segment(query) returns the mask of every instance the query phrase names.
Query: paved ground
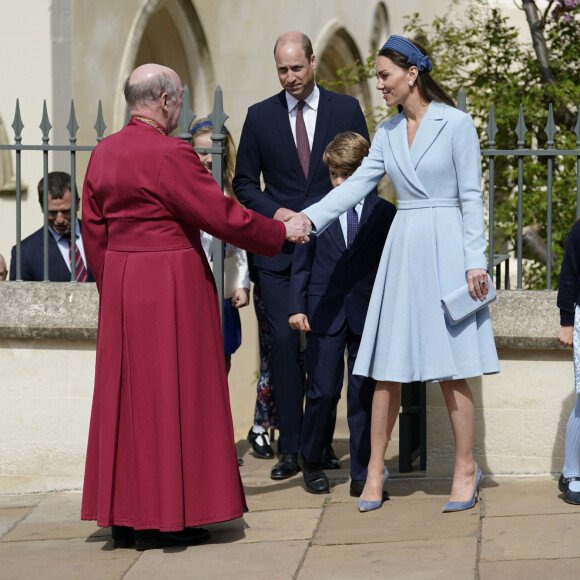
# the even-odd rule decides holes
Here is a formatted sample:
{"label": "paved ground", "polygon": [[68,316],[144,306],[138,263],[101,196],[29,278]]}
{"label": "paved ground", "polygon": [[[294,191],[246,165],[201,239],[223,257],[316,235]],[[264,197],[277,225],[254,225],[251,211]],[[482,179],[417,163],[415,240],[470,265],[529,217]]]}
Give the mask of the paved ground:
{"label": "paved ground", "polygon": [[[79,520],[80,492],[0,497],[0,579],[5,580],[80,580],[237,579],[267,580],[276,579],[320,580],[358,579],[524,579],[579,578],[580,571],[580,507],[566,505],[558,492],[556,478],[485,478],[480,501],[473,510],[451,515],[440,512],[450,490],[449,480],[427,480],[419,472],[410,477],[394,474],[387,485],[392,497],[380,510],[360,515],[354,499],[349,497],[348,469],[328,472],[335,486],[326,497],[305,493],[300,476],[276,483],[268,478],[273,463],[250,456],[245,441],[237,446],[246,463],[241,470],[251,511],[238,521],[211,526],[213,536],[207,545],[142,552],[125,549],[113,550],[110,530]],[[346,444],[340,441],[335,450],[346,455]],[[387,461],[391,472],[396,472],[396,461]],[[349,465],[345,456],[342,467]]]}

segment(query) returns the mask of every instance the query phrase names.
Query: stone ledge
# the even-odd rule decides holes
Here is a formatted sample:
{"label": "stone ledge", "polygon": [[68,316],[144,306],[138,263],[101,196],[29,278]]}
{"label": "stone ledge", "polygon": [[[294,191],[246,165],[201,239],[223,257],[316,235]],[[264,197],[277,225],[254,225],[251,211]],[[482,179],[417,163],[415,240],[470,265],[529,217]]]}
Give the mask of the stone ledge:
{"label": "stone ledge", "polygon": [[98,315],[98,295],[95,283],[53,282],[6,282],[0,284],[0,338],[48,338],[71,339],[96,339]]}
{"label": "stone ledge", "polygon": [[555,340],[560,327],[559,320],[559,312],[556,305],[557,292],[549,290],[534,291],[514,290],[498,290],[496,301],[490,305],[490,310],[497,348],[548,349],[558,349],[562,348]]}
{"label": "stone ledge", "polygon": [[[0,284],[0,338],[49,338],[72,339],[96,339],[98,315],[98,294],[94,283],[9,282]],[[557,291],[533,291],[499,290],[497,299],[490,307],[497,348],[552,349],[560,348],[555,338],[559,329],[559,313],[556,305]]]}

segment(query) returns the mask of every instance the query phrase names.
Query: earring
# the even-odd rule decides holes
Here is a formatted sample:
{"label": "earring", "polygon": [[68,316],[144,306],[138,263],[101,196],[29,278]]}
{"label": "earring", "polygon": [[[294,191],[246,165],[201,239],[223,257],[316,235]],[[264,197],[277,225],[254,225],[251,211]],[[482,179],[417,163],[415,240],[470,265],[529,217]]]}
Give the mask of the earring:
{"label": "earring", "polygon": [[411,79],[408,83],[409,87],[413,87],[414,85],[414,81],[412,80]]}

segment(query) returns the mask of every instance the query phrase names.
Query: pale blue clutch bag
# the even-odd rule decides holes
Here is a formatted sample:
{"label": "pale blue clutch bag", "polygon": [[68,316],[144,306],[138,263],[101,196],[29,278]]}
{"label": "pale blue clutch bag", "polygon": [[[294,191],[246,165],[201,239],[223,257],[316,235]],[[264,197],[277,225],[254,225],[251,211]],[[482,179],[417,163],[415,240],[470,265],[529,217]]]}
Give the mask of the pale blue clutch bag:
{"label": "pale blue clutch bag", "polygon": [[496,290],[492,281],[488,273],[488,291],[486,297],[483,301],[473,299],[469,293],[467,282],[441,299],[441,303],[449,322],[452,326],[461,322],[479,310],[485,307],[496,299]]}

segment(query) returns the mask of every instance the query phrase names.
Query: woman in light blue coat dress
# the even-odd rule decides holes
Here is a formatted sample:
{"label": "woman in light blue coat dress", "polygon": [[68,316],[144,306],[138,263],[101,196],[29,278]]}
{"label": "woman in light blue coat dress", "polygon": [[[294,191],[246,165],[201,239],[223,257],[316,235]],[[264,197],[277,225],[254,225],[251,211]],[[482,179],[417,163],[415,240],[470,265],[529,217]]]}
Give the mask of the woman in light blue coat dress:
{"label": "woman in light blue coat dress", "polygon": [[368,157],[347,182],[304,211],[317,235],[343,212],[352,207],[374,187],[387,173],[397,192],[398,210],[385,245],[368,311],[361,344],[354,372],[377,380],[372,409],[371,455],[365,487],[359,501],[359,509],[364,512],[381,507],[383,486],[388,476],[384,460],[387,444],[400,409],[401,383],[415,381],[439,382],[448,408],[456,445],[454,475],[450,498],[443,511],[460,511],[474,506],[482,474],[473,458],[474,402],[466,378],[500,372],[489,314],[487,306],[455,327],[448,324],[441,306],[441,298],[467,282],[473,300],[485,298],[487,278],[479,142],[471,117],[455,108],[452,99],[429,75],[433,64],[420,46],[400,36],[391,36],[378,55],[376,65],[377,87],[382,93],[387,106],[398,106],[399,113],[383,123],[375,135]]}

